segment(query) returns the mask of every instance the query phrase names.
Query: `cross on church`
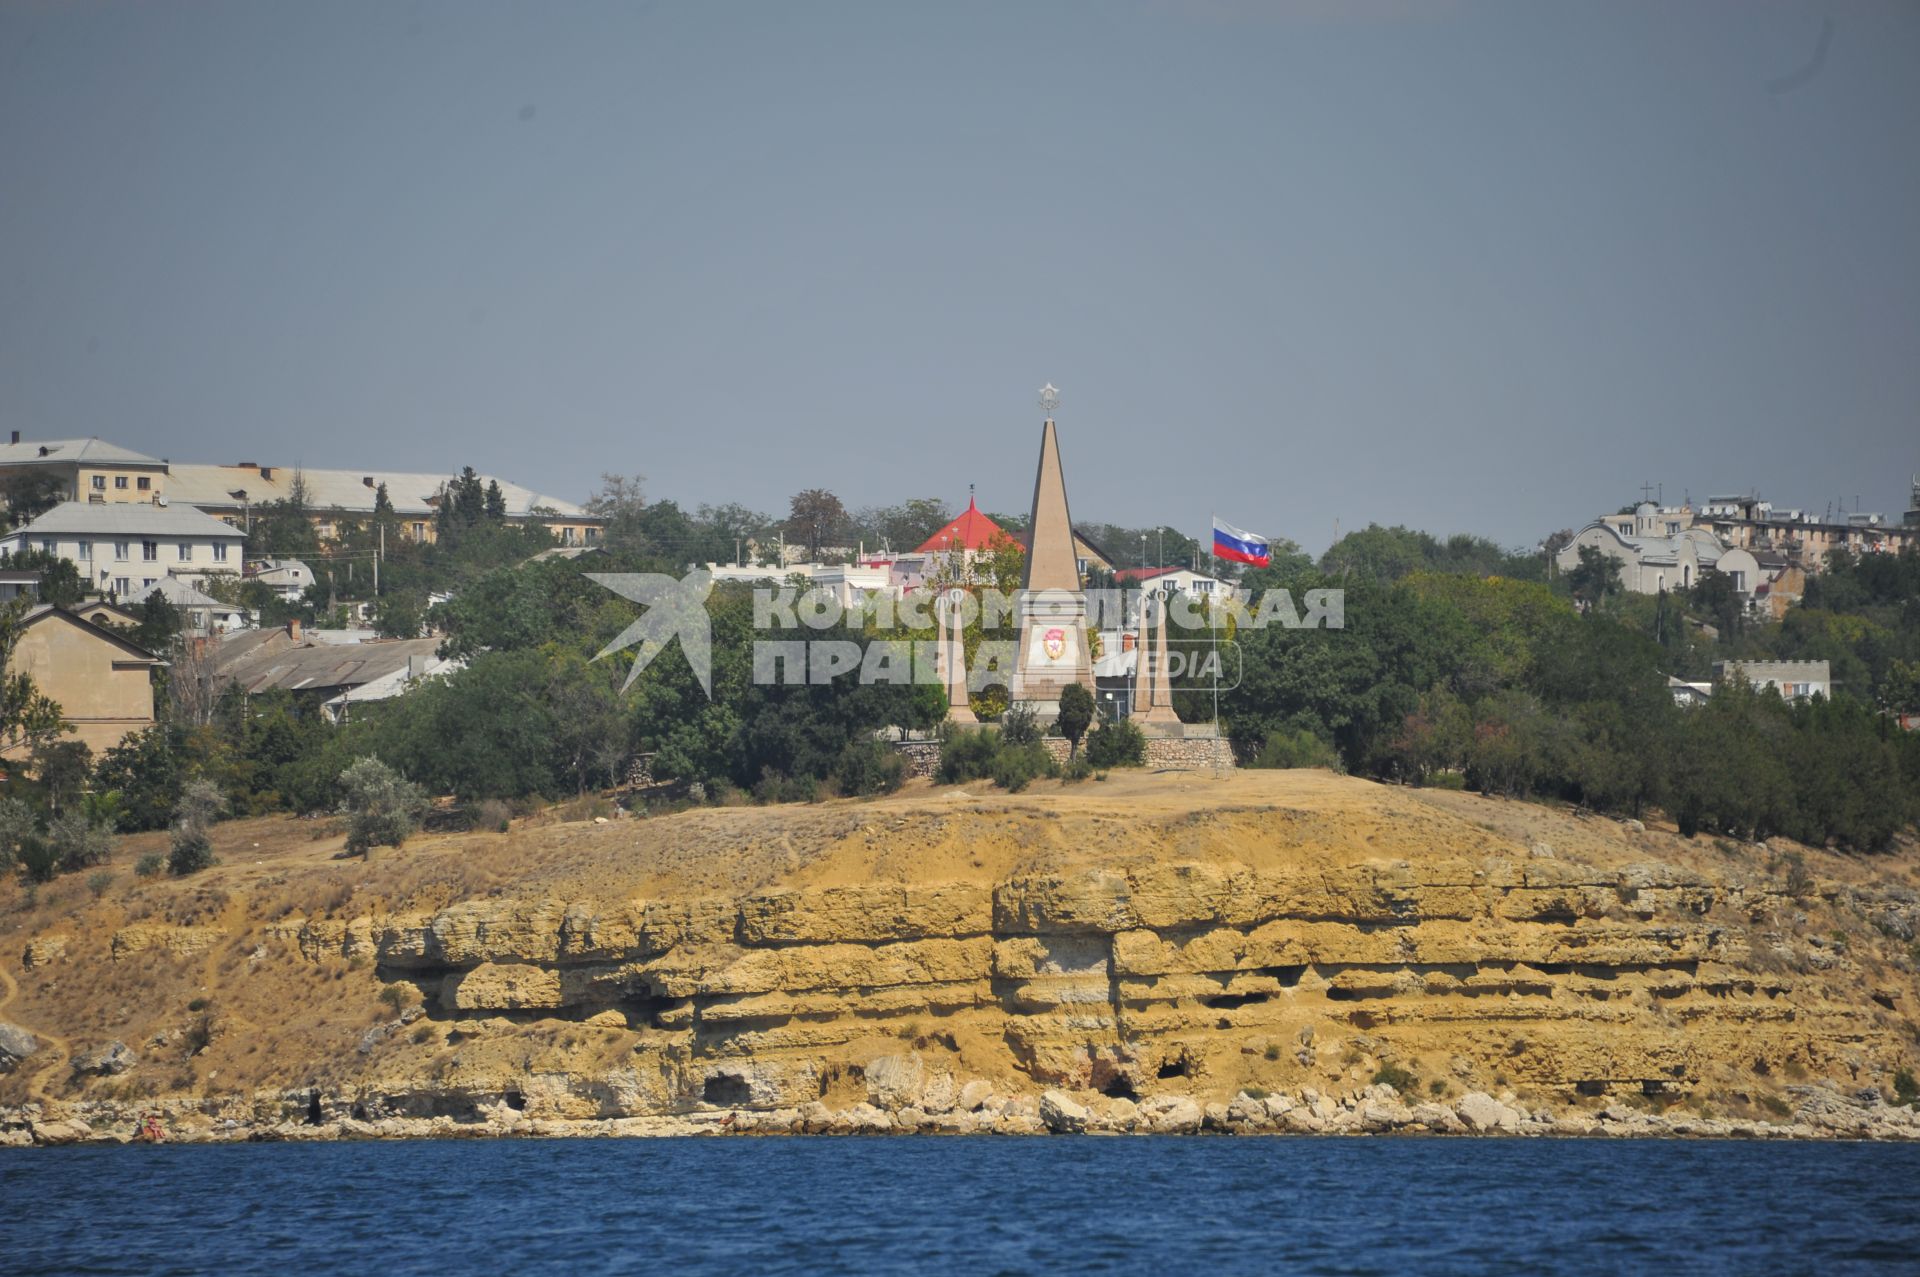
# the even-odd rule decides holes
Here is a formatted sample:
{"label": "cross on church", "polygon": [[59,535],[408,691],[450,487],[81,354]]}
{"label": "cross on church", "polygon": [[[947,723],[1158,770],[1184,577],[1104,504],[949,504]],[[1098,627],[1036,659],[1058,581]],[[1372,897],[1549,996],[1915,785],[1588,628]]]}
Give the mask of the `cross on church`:
{"label": "cross on church", "polygon": [[1643,500],[1647,501],[1651,501],[1653,496],[1654,486],[1650,481],[1642,484]]}

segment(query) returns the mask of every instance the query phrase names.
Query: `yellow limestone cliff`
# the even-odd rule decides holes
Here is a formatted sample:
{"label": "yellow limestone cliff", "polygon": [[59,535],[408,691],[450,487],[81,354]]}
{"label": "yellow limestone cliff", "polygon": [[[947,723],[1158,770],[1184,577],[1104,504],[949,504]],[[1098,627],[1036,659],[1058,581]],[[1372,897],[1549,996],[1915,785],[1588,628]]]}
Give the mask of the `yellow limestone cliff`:
{"label": "yellow limestone cliff", "polygon": [[[71,881],[5,902],[0,1101],[17,1132],[68,1119],[98,1130],[157,1107],[182,1129],[559,1130],[567,1123],[677,1119],[751,1129],[1507,1129],[1671,1117],[1820,1127],[1822,1112],[1892,1097],[1901,1070],[1915,1070],[1915,900],[1906,854],[1875,859],[1698,838],[1470,795],[1391,788],[1310,771],[1208,777],[1132,775],[1015,795],[916,786],[888,800],[520,825],[504,835],[426,836],[362,863],[292,820],[223,826],[220,868],[181,882],[119,877],[97,893]],[[1903,1129],[1902,1110],[1879,1104],[1873,1121]]]}

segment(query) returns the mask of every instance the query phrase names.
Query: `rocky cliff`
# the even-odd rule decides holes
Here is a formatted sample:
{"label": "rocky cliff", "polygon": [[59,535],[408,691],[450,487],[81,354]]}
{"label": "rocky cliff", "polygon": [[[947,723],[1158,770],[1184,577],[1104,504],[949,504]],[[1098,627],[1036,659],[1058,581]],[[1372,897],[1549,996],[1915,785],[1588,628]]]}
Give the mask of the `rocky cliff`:
{"label": "rocky cliff", "polygon": [[729,810],[520,828],[504,836],[431,838],[363,864],[259,821],[229,829],[223,867],[188,883],[130,881],[90,899],[39,899],[7,912],[15,994],[0,1010],[0,1096],[14,1140],[127,1128],[139,1111],[160,1110],[177,1133],[381,1133],[593,1129],[1663,1130],[1920,1133],[1892,1100],[1915,1068],[1916,900],[1905,857],[1855,860],[1798,847],[1734,845],[1466,795],[1392,789],[1317,773],[1254,773],[1213,780],[1148,775],[992,798],[922,787],[881,803]]}

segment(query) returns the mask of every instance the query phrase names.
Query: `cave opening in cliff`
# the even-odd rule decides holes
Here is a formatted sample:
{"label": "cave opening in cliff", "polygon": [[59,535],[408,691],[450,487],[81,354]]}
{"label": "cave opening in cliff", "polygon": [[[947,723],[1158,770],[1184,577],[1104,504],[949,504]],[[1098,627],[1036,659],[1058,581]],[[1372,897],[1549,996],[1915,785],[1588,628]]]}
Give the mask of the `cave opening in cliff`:
{"label": "cave opening in cliff", "polygon": [[322,1124],[323,1120],[321,1093],[316,1089],[310,1091],[306,1120],[306,1124],[317,1126]]}
{"label": "cave opening in cliff", "polygon": [[1138,1095],[1129,1078],[1122,1074],[1116,1074],[1109,1078],[1098,1088],[1101,1094],[1110,1098],[1137,1100]]}
{"label": "cave opening in cliff", "polygon": [[517,1090],[509,1090],[504,1093],[503,1099],[508,1108],[514,1111],[524,1111],[527,1105],[525,1095]]}
{"label": "cave opening in cliff", "polygon": [[1186,1058],[1182,1056],[1164,1061],[1159,1067],[1156,1075],[1158,1079],[1163,1080],[1178,1078],[1185,1078],[1189,1076],[1189,1066]]}
{"label": "cave opening in cliff", "polygon": [[724,1107],[738,1107],[751,1103],[751,1088],[745,1079],[733,1074],[721,1073],[708,1076],[703,1087],[703,1099],[706,1103]]}
{"label": "cave opening in cliff", "polygon": [[1199,998],[1200,1004],[1210,1009],[1221,1010],[1237,1009],[1244,1006],[1268,1002],[1271,995],[1263,991],[1238,994],[1222,994]]}

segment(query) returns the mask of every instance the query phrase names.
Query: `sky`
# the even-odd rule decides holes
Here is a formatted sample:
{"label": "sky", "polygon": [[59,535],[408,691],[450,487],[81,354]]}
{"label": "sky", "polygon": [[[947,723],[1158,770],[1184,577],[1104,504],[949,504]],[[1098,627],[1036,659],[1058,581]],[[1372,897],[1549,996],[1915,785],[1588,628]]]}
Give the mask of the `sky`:
{"label": "sky", "polygon": [[1201,532],[1211,516],[1315,550],[1368,521],[1482,535],[1519,547],[1640,498],[1750,491],[1789,505],[1903,512],[1920,441],[1920,4],[1114,0],[1108,3],[234,3],[13,0],[0,8],[0,425],[30,439],[96,435],[168,459],[493,472],[558,497],[583,499],[604,472],[645,475],[649,497],[783,510],[795,490],[826,486],[853,508],[923,496],[1023,512],[1031,497],[1043,382],[1059,386],[1058,430],[1075,518]]}

